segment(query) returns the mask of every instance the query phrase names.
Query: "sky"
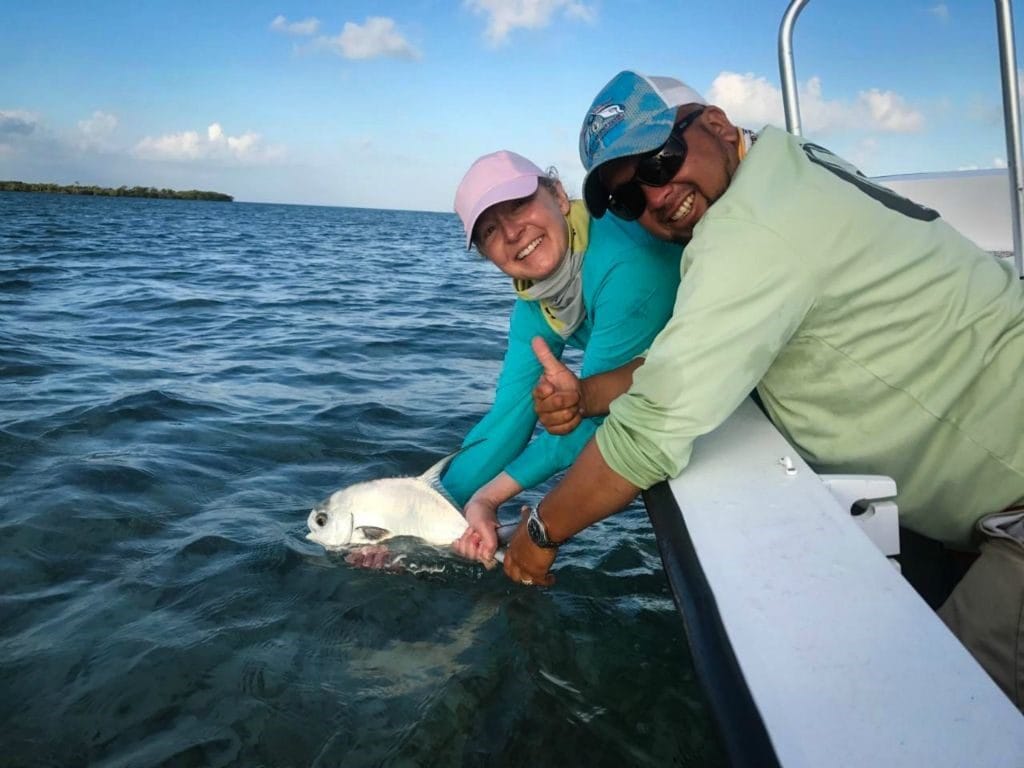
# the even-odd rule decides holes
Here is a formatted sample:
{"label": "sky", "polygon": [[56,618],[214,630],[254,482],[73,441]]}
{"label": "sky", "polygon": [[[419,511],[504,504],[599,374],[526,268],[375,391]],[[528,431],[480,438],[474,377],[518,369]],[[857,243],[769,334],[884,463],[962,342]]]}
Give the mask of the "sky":
{"label": "sky", "polygon": [[[777,57],[778,28],[788,0],[705,2],[642,0],[333,0],[140,0],[136,2],[3,0],[0,11],[0,179],[108,186],[134,185],[221,191],[246,201],[451,212],[455,186],[476,156],[500,149],[516,150],[543,167],[555,166],[571,195],[578,196],[583,176],[576,140],[584,114],[599,89],[622,69],[681,78],[747,128],[784,124]],[[859,166],[868,176],[1006,166],[994,2],[990,0],[811,0],[797,20],[794,47],[804,133]],[[1018,7],[1015,28],[1024,22]]]}

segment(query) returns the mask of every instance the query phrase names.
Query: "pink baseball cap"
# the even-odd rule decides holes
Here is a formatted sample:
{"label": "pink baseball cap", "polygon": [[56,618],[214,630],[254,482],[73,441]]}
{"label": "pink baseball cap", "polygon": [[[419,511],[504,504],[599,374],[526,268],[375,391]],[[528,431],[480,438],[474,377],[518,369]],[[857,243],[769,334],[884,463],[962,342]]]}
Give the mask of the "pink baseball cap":
{"label": "pink baseball cap", "polygon": [[536,192],[539,177],[547,176],[539,167],[524,157],[513,152],[503,150],[479,157],[465,174],[456,191],[454,208],[465,228],[467,251],[471,246],[472,235],[476,220],[488,208],[500,202],[526,197]]}

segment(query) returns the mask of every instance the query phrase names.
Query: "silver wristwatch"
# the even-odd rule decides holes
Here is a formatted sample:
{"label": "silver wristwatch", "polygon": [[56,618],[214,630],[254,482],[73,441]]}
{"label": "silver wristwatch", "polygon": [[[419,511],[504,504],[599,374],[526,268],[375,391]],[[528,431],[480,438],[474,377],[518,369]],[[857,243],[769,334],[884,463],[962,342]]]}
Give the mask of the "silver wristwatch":
{"label": "silver wristwatch", "polygon": [[532,541],[536,546],[547,549],[551,549],[558,548],[563,542],[554,542],[549,539],[546,529],[538,514],[538,509],[532,509],[527,522],[527,531]]}

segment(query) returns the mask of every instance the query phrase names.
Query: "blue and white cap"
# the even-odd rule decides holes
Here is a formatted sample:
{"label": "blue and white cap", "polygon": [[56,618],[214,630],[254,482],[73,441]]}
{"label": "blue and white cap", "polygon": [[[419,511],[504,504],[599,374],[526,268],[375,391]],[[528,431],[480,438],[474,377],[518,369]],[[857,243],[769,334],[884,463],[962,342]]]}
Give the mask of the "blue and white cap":
{"label": "blue and white cap", "polygon": [[587,208],[594,217],[601,218],[607,209],[608,193],[601,182],[597,171],[603,164],[620,158],[644,153],[659,147],[667,141],[676,120],[677,107],[687,104],[708,104],[699,93],[684,83],[674,78],[643,75],[629,70],[618,73],[599,93],[588,111],[581,129],[579,147],[581,160],[587,172],[583,186],[583,195]]}

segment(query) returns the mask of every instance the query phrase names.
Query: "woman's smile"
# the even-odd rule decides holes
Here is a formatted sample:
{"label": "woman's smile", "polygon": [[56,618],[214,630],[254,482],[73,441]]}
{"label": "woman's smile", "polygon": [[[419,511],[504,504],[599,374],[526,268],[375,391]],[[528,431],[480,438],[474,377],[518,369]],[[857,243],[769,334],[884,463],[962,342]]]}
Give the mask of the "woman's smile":
{"label": "woman's smile", "polygon": [[532,241],[515,256],[515,261],[520,261],[524,259],[532,253],[539,246],[543,239],[543,235]]}
{"label": "woman's smile", "polygon": [[513,278],[536,281],[544,279],[558,268],[566,254],[569,243],[568,223],[565,218],[569,211],[569,202],[561,185],[556,182],[550,186],[540,184],[535,192],[528,197],[502,202],[488,208],[477,220],[474,239],[480,252],[506,274]]}

